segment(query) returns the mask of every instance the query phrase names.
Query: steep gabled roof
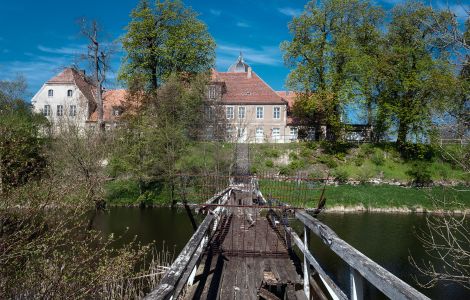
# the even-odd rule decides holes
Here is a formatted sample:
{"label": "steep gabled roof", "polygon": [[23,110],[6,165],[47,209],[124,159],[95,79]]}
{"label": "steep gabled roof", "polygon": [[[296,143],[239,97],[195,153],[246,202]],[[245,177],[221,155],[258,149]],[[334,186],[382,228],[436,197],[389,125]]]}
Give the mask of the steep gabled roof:
{"label": "steep gabled roof", "polygon": [[90,102],[95,103],[95,99],[94,95],[95,95],[96,88],[84,75],[84,74],[72,68],[66,68],[60,73],[46,82],[46,84],[75,84],[82,93]]}
{"label": "steep gabled roof", "polygon": [[212,71],[216,73],[212,75],[213,80],[221,81],[225,83],[225,93],[222,94],[222,103],[227,104],[288,104],[282,98],[254,72],[250,70],[247,72],[220,72]]}

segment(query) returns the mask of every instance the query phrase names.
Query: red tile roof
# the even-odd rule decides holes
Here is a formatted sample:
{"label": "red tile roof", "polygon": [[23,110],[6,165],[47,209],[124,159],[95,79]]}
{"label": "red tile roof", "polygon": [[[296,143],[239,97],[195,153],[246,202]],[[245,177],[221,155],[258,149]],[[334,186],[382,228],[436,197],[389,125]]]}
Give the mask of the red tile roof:
{"label": "red tile roof", "polygon": [[96,88],[84,75],[84,74],[72,68],[66,68],[60,73],[45,83],[50,84],[75,84],[82,93],[92,105],[91,104],[92,108],[95,104],[95,94]]}
{"label": "red tile roof", "polygon": [[[118,89],[116,90],[108,90],[103,93],[103,118],[105,122],[112,122],[118,120],[119,116],[113,115],[113,108],[123,109],[124,107],[127,96],[127,91],[123,89]],[[88,121],[92,122],[96,122],[98,119],[98,113],[97,108],[90,117]]]}
{"label": "red tile roof", "polygon": [[[288,104],[280,96],[253,71],[243,72],[218,72],[213,70],[211,78],[213,82],[224,82],[225,86],[225,93],[222,94],[222,102],[225,104]],[[251,78],[249,78],[249,72],[251,72]]]}

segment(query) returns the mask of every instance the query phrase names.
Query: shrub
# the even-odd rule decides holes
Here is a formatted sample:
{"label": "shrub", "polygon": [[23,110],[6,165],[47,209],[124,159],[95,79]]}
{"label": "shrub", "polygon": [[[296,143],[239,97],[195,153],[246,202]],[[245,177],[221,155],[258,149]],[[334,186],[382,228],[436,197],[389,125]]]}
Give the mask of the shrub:
{"label": "shrub", "polygon": [[360,166],[362,166],[365,160],[366,159],[362,156],[357,156],[354,160],[354,164],[359,167]]}
{"label": "shrub", "polygon": [[288,167],[290,166],[283,166],[279,168],[279,174],[282,175],[287,176],[292,174],[294,172]]}
{"label": "shrub", "polygon": [[316,150],[318,148],[319,144],[319,143],[313,141],[309,141],[305,143],[305,147],[311,150]]}
{"label": "shrub", "polygon": [[336,168],[338,165],[334,158],[329,155],[325,154],[321,154],[317,159],[318,162],[326,165],[330,168]]}
{"label": "shrub", "polygon": [[338,181],[340,183],[346,183],[349,178],[349,172],[345,169],[341,168],[337,168],[336,170],[335,168],[334,174],[336,181]]}
{"label": "shrub", "polygon": [[313,151],[311,149],[307,148],[302,148],[300,151],[300,156],[305,158],[309,158],[313,155]]}
{"label": "shrub", "polygon": [[266,157],[274,158],[278,158],[280,155],[280,153],[278,149],[272,148],[266,148],[265,150],[264,148],[264,153]]}
{"label": "shrub", "polygon": [[273,166],[274,168],[274,162],[271,160],[267,160],[265,163],[266,167],[272,168]]}
{"label": "shrub", "polygon": [[365,166],[362,167],[358,169],[358,180],[363,184],[369,181],[374,175],[374,170],[369,167]]}
{"label": "shrub", "polygon": [[255,174],[258,173],[258,168],[256,166],[252,165],[250,167],[250,172],[251,174]]}
{"label": "shrub", "polygon": [[290,152],[289,155],[290,160],[297,160],[298,158],[298,157],[297,153],[294,152]]}
{"label": "shrub", "polygon": [[412,178],[412,182],[417,185],[420,186],[424,186],[428,185],[432,183],[431,174],[429,170],[428,164],[427,164],[423,162],[416,162],[412,164],[411,169],[406,172],[406,174],[410,176]]}
{"label": "shrub", "polygon": [[299,160],[294,160],[290,162],[288,166],[290,169],[294,171],[302,168],[306,165],[305,164],[303,161]]}
{"label": "shrub", "polygon": [[406,143],[401,146],[400,151],[401,154],[404,159],[409,160],[432,160],[432,158],[434,158],[436,150],[435,150],[433,146],[428,144],[414,143]]}
{"label": "shrub", "polygon": [[385,162],[385,160],[383,152],[377,149],[374,153],[371,158],[371,160],[374,164],[378,166],[382,166]]}

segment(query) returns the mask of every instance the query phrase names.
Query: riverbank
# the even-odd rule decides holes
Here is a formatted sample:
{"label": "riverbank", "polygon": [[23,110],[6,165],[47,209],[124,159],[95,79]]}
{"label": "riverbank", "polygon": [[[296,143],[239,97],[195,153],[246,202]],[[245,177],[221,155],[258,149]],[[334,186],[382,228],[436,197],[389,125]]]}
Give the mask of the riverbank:
{"label": "riverbank", "polygon": [[[326,186],[325,192],[327,212],[359,212],[364,211],[387,212],[438,212],[442,210],[460,212],[470,209],[470,187],[463,186],[447,187],[431,187],[423,188],[388,185],[361,184],[356,185],[341,184],[336,186],[332,185]],[[108,183],[107,204],[111,206],[141,206],[142,202],[146,206],[167,206],[171,204],[167,193],[148,195],[143,202],[136,183],[122,180]],[[284,196],[286,200],[302,199],[298,201],[283,201],[297,207],[315,208],[322,189],[312,190],[295,197],[297,192],[294,188],[278,189],[280,200]],[[295,183],[284,182],[284,186]],[[261,190],[263,190],[263,182],[261,182]],[[445,202],[445,206],[437,205]]]}

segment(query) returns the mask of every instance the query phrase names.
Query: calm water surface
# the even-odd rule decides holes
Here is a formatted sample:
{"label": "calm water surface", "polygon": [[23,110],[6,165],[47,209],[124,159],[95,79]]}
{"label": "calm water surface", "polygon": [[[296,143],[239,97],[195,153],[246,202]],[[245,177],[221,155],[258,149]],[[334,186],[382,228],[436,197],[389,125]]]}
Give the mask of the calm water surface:
{"label": "calm water surface", "polygon": [[[433,299],[470,299],[470,291],[455,285],[440,285],[431,289],[420,289],[415,283],[412,276],[417,273],[410,265],[408,261],[410,254],[419,259],[425,257],[424,252],[415,236],[415,230],[425,227],[425,219],[424,215],[408,214],[394,214],[362,213],[360,214],[325,214],[320,216],[320,220],[327,224],[342,238],[360,251],[403,280],[420,290],[425,294]],[[159,250],[164,246],[179,253],[193,233],[191,224],[184,210],[172,210],[168,208],[122,208],[112,208],[107,212],[99,215],[95,222],[96,228],[106,233],[112,233],[122,236],[120,243],[131,241],[135,235],[140,243],[147,243],[155,241]],[[344,290],[348,291],[349,275],[349,270],[347,266],[312,234],[310,249],[329,274]],[[376,299],[385,297],[374,288],[368,286],[365,291],[367,298]],[[293,221],[292,225],[295,229],[301,227]]]}

